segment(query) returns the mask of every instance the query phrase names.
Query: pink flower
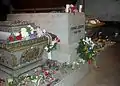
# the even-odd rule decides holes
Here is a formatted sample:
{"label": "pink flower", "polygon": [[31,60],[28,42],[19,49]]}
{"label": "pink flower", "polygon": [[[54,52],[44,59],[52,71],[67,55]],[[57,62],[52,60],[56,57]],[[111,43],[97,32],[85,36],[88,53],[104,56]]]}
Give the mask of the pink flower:
{"label": "pink flower", "polygon": [[57,36],[55,39],[55,41],[60,42],[60,40]]}
{"label": "pink flower", "polygon": [[46,77],[47,76],[49,75],[49,71],[45,71],[44,73]]}

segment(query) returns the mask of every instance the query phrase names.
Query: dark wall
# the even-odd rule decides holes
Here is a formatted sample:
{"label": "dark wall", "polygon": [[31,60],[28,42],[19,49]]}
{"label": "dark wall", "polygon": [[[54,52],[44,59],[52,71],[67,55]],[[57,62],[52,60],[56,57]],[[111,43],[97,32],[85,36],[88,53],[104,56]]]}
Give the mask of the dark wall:
{"label": "dark wall", "polygon": [[12,4],[14,8],[19,9],[23,9],[36,8],[47,8],[60,7],[64,6],[68,3],[71,3],[75,0],[12,0]]}
{"label": "dark wall", "polygon": [[105,21],[120,21],[120,0],[85,0],[85,13],[88,15],[90,15]]}
{"label": "dark wall", "polygon": [[[93,17],[101,19],[99,20],[108,21],[120,21],[120,0],[82,0],[78,0],[79,2],[77,3],[81,3],[81,1],[82,1],[83,4],[83,1],[84,1],[85,8],[84,6],[85,14],[88,15],[93,16]],[[15,0],[11,0],[11,2],[14,8],[19,9],[23,9],[38,8],[48,8],[61,7],[65,6],[67,3],[72,4],[70,3],[75,4],[77,0]],[[2,0],[5,2],[8,0]],[[0,7],[0,9],[2,8],[4,7]],[[1,9],[0,12],[2,12]]]}
{"label": "dark wall", "polygon": [[5,21],[7,19],[7,15],[10,11],[10,0],[0,0],[0,21]]}

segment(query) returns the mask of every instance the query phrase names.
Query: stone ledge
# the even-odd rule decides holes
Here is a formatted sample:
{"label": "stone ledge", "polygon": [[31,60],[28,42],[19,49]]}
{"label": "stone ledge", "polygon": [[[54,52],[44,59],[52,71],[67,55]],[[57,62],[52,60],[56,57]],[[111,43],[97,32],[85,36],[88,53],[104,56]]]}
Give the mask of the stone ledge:
{"label": "stone ledge", "polygon": [[88,72],[89,72],[89,68],[88,64],[83,64],[85,65],[81,65],[81,68],[70,73],[65,76],[60,82],[55,85],[56,86],[75,86],[81,79],[82,81],[82,77],[83,79]]}

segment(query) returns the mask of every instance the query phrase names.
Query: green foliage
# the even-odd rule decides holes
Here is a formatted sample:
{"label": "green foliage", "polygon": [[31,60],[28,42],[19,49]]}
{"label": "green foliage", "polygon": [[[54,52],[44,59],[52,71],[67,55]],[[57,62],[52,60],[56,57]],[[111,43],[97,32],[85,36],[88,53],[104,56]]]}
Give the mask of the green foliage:
{"label": "green foliage", "polygon": [[52,52],[50,51],[56,50],[57,44],[56,42],[54,45],[50,45],[50,44],[47,45],[48,49],[47,53],[48,52]]}
{"label": "green foliage", "polygon": [[90,60],[94,60],[96,58],[94,58],[96,54],[96,47],[95,45],[92,49],[91,43],[87,43],[82,40],[84,39],[80,39],[79,45],[78,45],[77,49],[77,53],[79,56],[81,58],[87,62]]}

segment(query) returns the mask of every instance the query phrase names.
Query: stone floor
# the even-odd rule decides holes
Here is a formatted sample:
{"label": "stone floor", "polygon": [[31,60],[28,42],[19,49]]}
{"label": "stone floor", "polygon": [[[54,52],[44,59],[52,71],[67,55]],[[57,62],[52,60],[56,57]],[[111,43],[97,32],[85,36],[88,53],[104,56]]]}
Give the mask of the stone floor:
{"label": "stone floor", "polygon": [[118,43],[108,48],[103,52],[99,55],[98,56],[98,64],[100,67],[100,69],[99,70],[95,70],[92,68],[91,67],[91,72],[87,74],[85,78],[83,78],[83,80],[79,82],[76,86],[120,86],[120,49],[119,51],[120,47],[120,43]]}

